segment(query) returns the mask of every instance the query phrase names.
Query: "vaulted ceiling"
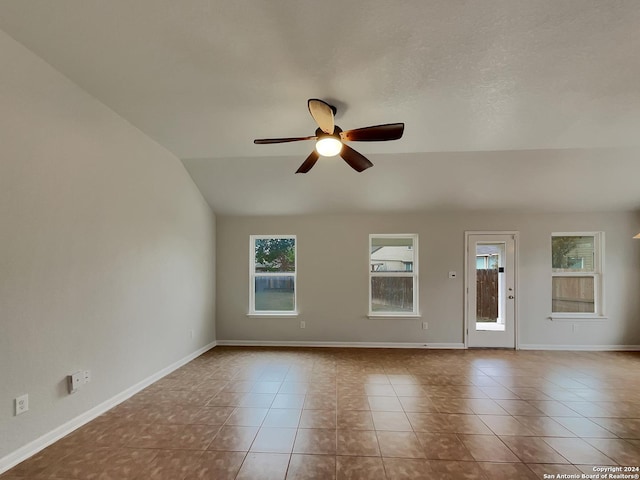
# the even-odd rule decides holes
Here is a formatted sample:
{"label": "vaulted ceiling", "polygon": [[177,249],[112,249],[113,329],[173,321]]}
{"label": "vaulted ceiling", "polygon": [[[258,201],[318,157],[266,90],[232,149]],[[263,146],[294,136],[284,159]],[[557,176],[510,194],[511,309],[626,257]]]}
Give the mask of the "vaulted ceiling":
{"label": "vaulted ceiling", "polygon": [[[481,1],[441,0],[368,1],[244,0],[229,2],[209,0],[1,0],[0,28],[180,158],[215,211],[224,214],[271,214],[462,209],[495,209],[517,211],[595,211],[640,209],[640,12],[638,0],[493,0]],[[322,159],[308,175],[293,175],[313,147],[312,142],[257,146],[251,141],[258,137],[311,135],[316,128],[305,106],[311,96],[328,100],[338,107],[336,122],[345,129],[390,122],[406,122],[405,136],[400,141],[350,145],[371,158],[376,166],[358,175],[338,158]]]}

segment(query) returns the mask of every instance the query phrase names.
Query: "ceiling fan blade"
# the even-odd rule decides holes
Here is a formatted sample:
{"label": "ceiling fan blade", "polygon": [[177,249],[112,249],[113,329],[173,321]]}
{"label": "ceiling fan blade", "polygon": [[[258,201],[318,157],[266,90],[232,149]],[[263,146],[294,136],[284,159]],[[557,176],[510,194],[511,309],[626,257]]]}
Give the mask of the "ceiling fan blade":
{"label": "ceiling fan blade", "polygon": [[386,124],[366,127],[342,132],[340,135],[343,140],[352,141],[387,141],[400,139],[402,137],[404,129],[404,123],[394,123],[390,124]]}
{"label": "ceiling fan blade", "polygon": [[295,173],[306,173],[314,166],[317,161],[319,157],[319,155],[315,149],[314,149],[304,162],[301,165]]}
{"label": "ceiling fan blade", "polygon": [[332,107],[324,101],[317,99],[308,99],[308,108],[311,115],[321,130],[328,134],[333,134],[335,126],[334,121],[334,111]]}
{"label": "ceiling fan blade", "polygon": [[283,143],[299,141],[316,139],[316,136],[309,136],[307,137],[299,137],[281,138],[259,139],[255,139],[253,144],[270,144]]}
{"label": "ceiling fan blade", "polygon": [[361,154],[350,147],[348,145],[344,144],[342,149],[340,155],[355,171],[361,172],[374,165],[365,157]]}

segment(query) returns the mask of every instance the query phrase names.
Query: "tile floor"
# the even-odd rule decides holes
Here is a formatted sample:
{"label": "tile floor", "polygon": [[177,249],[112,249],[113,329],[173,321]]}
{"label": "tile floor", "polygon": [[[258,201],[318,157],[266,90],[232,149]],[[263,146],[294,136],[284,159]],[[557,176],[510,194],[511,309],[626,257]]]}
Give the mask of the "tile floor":
{"label": "tile floor", "polygon": [[546,475],[593,473],[593,466],[640,466],[640,353],[587,352],[537,352],[489,350],[450,351],[357,349],[294,349],[217,347],[171,374],[3,475],[0,479],[95,479],[99,480],[156,479],[184,480],[207,479],[369,479],[538,479]]}

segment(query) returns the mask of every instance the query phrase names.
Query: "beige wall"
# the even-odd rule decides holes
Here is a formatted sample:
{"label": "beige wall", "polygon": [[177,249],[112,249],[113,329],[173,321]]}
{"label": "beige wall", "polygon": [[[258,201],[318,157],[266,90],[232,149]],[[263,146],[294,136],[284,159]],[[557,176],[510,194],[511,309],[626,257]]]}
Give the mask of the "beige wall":
{"label": "beige wall", "polygon": [[[215,218],[179,160],[0,31],[0,459],[24,445],[215,340]],[[65,376],[79,369],[92,371],[93,381],[75,395],[66,394]],[[28,392],[31,410],[18,417],[13,416],[13,398]]]}
{"label": "beige wall", "polygon": [[[640,230],[640,216],[634,213],[554,214],[453,213],[449,214],[404,214],[258,217],[218,216],[217,333],[219,340],[347,342],[391,342],[455,344],[463,343],[464,230],[516,230],[520,232],[519,287],[518,295],[520,338],[521,345],[640,345],[640,241],[630,238]],[[551,234],[555,231],[604,231],[606,239],[605,267],[606,309],[609,319],[605,322],[553,322],[548,319],[551,311]],[[368,283],[368,237],[369,233],[419,233],[419,301],[422,319],[367,319]],[[298,241],[298,301],[300,313],[298,318],[251,318],[246,316],[248,309],[248,271],[249,239],[250,234],[296,234]],[[457,279],[448,279],[448,271],[458,271]],[[421,330],[422,320],[430,322],[428,331]],[[299,320],[306,321],[306,329],[299,329]]]}

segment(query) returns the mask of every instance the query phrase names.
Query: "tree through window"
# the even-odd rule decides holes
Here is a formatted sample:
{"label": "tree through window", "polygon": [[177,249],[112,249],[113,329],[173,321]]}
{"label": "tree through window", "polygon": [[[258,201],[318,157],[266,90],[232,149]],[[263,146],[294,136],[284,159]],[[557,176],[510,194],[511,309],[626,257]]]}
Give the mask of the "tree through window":
{"label": "tree through window", "polygon": [[602,314],[602,248],[603,232],[594,232],[592,233],[552,233],[552,313],[569,314]]}
{"label": "tree through window", "polygon": [[296,312],[296,236],[264,236],[252,235],[251,240],[250,276],[251,280],[250,299],[250,313],[259,314],[292,314]]}

